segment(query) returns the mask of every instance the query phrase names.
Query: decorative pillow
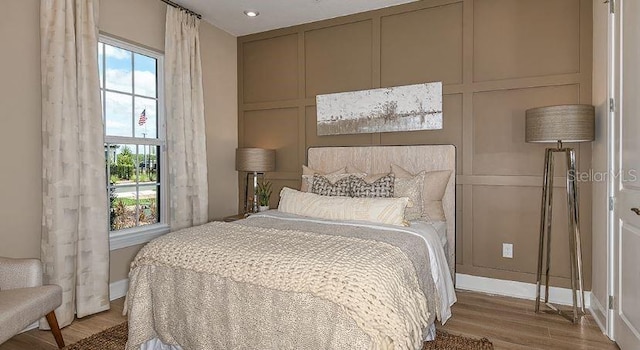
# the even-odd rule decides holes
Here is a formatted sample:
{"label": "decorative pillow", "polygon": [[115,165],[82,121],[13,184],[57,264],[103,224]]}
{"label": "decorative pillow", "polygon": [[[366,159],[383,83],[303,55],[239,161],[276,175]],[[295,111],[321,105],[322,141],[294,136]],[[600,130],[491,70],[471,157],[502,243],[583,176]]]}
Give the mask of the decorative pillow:
{"label": "decorative pillow", "polygon": [[396,178],[394,186],[394,197],[398,198],[401,197],[405,197],[409,198],[409,204],[405,211],[405,219],[411,221],[420,219],[422,217],[423,207],[422,193],[424,181],[424,171],[415,176],[408,178]]}
{"label": "decorative pillow", "polygon": [[320,171],[315,170],[304,165],[302,165],[302,179],[300,191],[307,192],[311,191],[311,187],[313,180],[313,176],[317,174],[320,175],[325,175],[331,182],[335,182],[340,179],[349,176],[346,173],[346,167],[327,173]]}
{"label": "decorative pillow", "polygon": [[389,198],[394,196],[394,190],[395,174],[390,173],[385,175],[370,183],[360,178],[354,176],[350,177],[351,183],[351,196],[360,198],[364,197],[371,198]]}
{"label": "decorative pillow", "polygon": [[445,216],[442,201],[451,174],[450,170],[423,172],[415,175],[395,164],[391,164],[391,169],[397,179],[409,179],[413,177],[418,176],[423,173],[424,177],[422,193],[422,202],[423,206],[421,219],[428,221],[446,221]]}
{"label": "decorative pillow", "polygon": [[368,183],[372,183],[389,174],[390,173],[387,173],[369,174],[351,165],[347,165],[346,168],[346,172],[348,173],[356,176],[363,179],[364,181]]}
{"label": "decorative pillow", "polygon": [[280,199],[278,210],[282,212],[311,217],[334,220],[353,220],[364,221],[401,226],[407,226],[404,216],[404,212],[408,202],[408,198],[358,198],[321,196],[316,194],[297,191],[289,188],[284,187],[280,193]]}
{"label": "decorative pillow", "polygon": [[348,197],[351,196],[351,186],[352,180],[356,177],[348,176],[340,179],[333,183],[326,177],[321,175],[314,175],[311,190],[312,193],[325,196],[344,196]]}

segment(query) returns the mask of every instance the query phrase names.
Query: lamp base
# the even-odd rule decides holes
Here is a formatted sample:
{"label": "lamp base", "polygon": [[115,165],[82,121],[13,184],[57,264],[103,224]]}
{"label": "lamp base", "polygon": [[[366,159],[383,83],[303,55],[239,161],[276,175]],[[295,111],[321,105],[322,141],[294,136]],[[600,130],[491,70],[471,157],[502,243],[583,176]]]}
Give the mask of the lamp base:
{"label": "lamp base", "polygon": [[[545,155],[545,167],[543,181],[543,189],[541,209],[540,234],[538,260],[536,302],[535,309],[536,313],[540,312],[542,277],[544,264],[545,283],[545,290],[544,305],[550,309],[543,312],[559,314],[575,324],[585,312],[582,260],[581,238],[579,226],[578,197],[576,179],[576,157],[574,148],[562,148],[561,143],[558,143],[558,148],[547,148]],[[565,155],[567,164],[566,183],[567,196],[569,245],[569,256],[571,272],[571,280],[573,304],[570,312],[563,311],[549,302],[549,279],[551,248],[551,234],[553,193],[554,163],[553,157],[554,153],[561,153]],[[578,297],[581,301],[578,307]]]}
{"label": "lamp base", "polygon": [[257,180],[258,176],[258,172],[254,172],[253,175],[253,191],[254,189],[252,208],[252,213],[256,213],[259,212],[258,193],[258,184]]}
{"label": "lamp base", "polygon": [[[255,213],[259,212],[258,193],[258,175],[264,173],[255,172],[251,172],[253,173],[248,172],[246,176],[245,186],[244,205],[244,213]],[[249,191],[249,177],[252,173],[253,177],[253,194],[252,203],[248,203]]]}

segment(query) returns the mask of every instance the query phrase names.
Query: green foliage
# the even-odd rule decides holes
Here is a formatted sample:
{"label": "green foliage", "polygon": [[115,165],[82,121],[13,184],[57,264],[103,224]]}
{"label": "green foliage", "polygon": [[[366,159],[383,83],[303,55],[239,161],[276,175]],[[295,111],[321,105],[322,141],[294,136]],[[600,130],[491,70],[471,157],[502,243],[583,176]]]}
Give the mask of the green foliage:
{"label": "green foliage", "polygon": [[155,172],[147,173],[140,171],[141,172],[137,175],[132,175],[131,178],[132,181],[147,182],[151,182],[155,181]]}
{"label": "green foliage", "polygon": [[[115,192],[115,188],[113,187],[109,187],[108,190],[110,205],[110,224],[111,230],[115,230],[116,214],[115,207],[117,198]],[[111,181],[111,185],[113,185],[115,181]]]}
{"label": "green foliage", "polygon": [[121,175],[120,177],[126,179],[130,179],[133,172],[134,167],[133,156],[129,147],[125,146],[122,151],[117,158],[117,162],[118,170]]}
{"label": "green foliage", "polygon": [[112,209],[111,207],[113,219],[111,223],[111,230],[117,230],[125,228],[125,223],[124,219],[126,214],[126,207],[121,199],[114,202],[112,202]]}
{"label": "green foliage", "polygon": [[125,146],[121,152],[116,156],[116,161],[114,164],[111,160],[109,163],[111,178],[110,176],[110,181],[114,182],[118,182],[118,180],[130,180],[134,172],[134,168],[133,155],[129,147]]}
{"label": "green foliage", "polygon": [[132,154],[131,150],[128,146],[124,146],[123,150],[118,154],[117,159],[118,164],[133,164]]}
{"label": "green foliage", "polygon": [[111,230],[114,231],[139,226],[157,223],[159,217],[155,198],[141,198],[137,204],[135,199],[125,198],[115,198],[111,202]]}
{"label": "green foliage", "polygon": [[130,180],[133,175],[134,171],[134,165],[112,164],[110,166],[110,172],[112,175],[112,177],[115,176],[117,180],[113,182],[117,182],[120,180]]}
{"label": "green foliage", "polygon": [[258,201],[260,206],[268,206],[272,192],[272,184],[268,181],[264,181],[264,180],[259,183],[258,184],[257,195],[258,193]]}
{"label": "green foliage", "polygon": [[[153,198],[141,198],[138,203],[142,206],[150,206],[155,204],[155,199]],[[136,199],[130,198],[121,198],[117,200],[122,203],[125,206],[131,206],[136,205]]]}
{"label": "green foliage", "polygon": [[138,164],[145,162],[150,163],[155,163],[156,159],[157,158],[155,154],[149,154],[139,153],[132,156],[135,158],[135,162]]}
{"label": "green foliage", "polygon": [[110,145],[104,147],[107,153],[106,164],[109,168],[110,180],[112,183],[116,183],[132,181],[147,182],[153,182],[157,180],[157,154],[134,154],[130,146],[122,145]]}

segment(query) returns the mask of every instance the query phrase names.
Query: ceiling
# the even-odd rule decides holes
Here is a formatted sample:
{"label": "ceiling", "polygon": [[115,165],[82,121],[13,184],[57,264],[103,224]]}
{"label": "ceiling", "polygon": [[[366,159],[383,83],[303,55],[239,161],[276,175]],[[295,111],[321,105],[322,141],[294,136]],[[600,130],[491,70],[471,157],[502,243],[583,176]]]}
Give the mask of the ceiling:
{"label": "ceiling", "polygon": [[[202,15],[203,19],[217,27],[224,30],[233,35],[240,36],[306,23],[382,8],[415,1],[417,0],[174,0],[174,2]],[[244,10],[256,10],[261,14],[257,17],[250,18],[243,14]]]}

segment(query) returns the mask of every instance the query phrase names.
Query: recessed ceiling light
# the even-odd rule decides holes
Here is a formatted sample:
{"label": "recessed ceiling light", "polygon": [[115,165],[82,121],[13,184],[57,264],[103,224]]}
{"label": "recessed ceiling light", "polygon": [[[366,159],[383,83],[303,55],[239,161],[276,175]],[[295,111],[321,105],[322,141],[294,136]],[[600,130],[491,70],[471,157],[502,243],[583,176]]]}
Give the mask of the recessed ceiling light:
{"label": "recessed ceiling light", "polygon": [[259,14],[259,12],[254,10],[245,10],[244,13],[246,16],[251,17],[257,17]]}

